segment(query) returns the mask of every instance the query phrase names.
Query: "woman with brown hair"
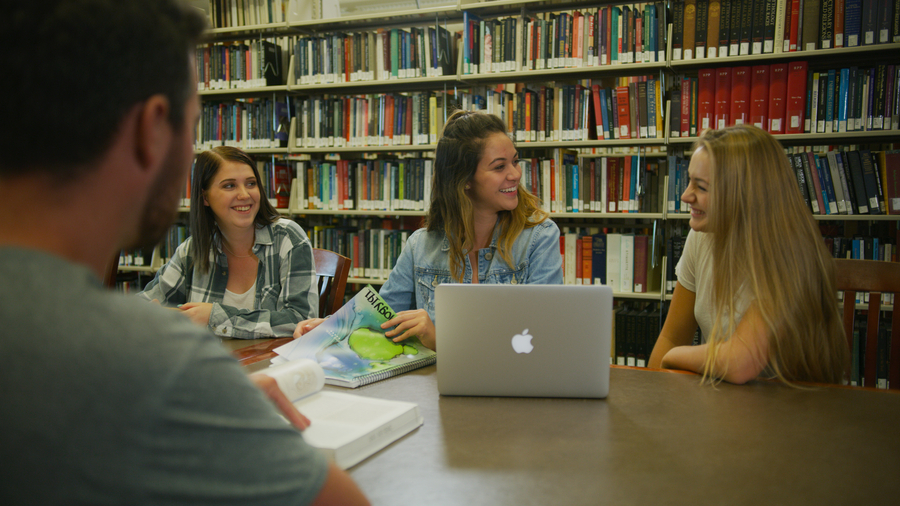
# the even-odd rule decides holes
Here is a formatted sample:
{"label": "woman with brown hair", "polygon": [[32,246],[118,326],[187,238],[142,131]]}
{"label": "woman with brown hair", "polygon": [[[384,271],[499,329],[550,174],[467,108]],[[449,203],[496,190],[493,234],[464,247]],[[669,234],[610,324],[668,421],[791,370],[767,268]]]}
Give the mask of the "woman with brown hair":
{"label": "woman with brown hair", "polygon": [[315,267],[311,244],[302,228],[295,222],[281,218],[260,190],[261,179],[254,160],[238,148],[221,146],[199,154],[194,165],[191,188],[190,237],[178,247],[173,257],[139,295],[166,305],[176,306],[198,324],[207,326],[218,335],[234,338],[290,337],[298,322],[318,314],[318,297],[315,287]]}
{"label": "woman with brown hair", "polygon": [[[744,383],[758,377],[777,378],[786,383],[801,381],[843,383],[849,368],[849,353],[837,306],[834,266],[818,228],[799,191],[796,178],[778,141],[762,130],[745,124],[718,130],[707,130],[696,143],[689,167],[689,185],[680,199],[691,206],[690,230],[682,256],[676,268],[678,279],[668,316],[650,358],[649,366],[702,372],[704,380]],[[698,324],[701,330],[703,345],[689,347]]]}

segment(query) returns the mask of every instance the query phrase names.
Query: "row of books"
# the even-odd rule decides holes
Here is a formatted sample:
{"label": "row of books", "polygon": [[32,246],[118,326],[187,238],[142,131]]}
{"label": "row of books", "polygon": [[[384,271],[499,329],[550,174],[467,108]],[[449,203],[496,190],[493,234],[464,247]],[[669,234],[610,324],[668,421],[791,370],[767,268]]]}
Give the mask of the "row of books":
{"label": "row of books", "polygon": [[661,181],[666,169],[666,160],[662,158],[631,155],[616,157],[580,157],[572,150],[556,148],[550,157],[521,157],[522,185],[526,190],[540,198],[544,210],[551,213],[661,213],[662,203],[660,196]]}
{"label": "row of books", "polygon": [[283,51],[282,46],[287,44],[287,39],[283,37],[269,40],[266,39],[211,43],[197,47],[195,61],[198,79],[198,91],[234,89],[284,85],[287,72],[284,69]]}
{"label": "row of books", "polygon": [[889,389],[888,373],[890,362],[891,334],[891,320],[883,313],[879,315],[880,321],[875,351],[877,355],[876,364],[875,378],[865,378],[866,336],[868,324],[868,318],[867,311],[861,311],[855,316],[852,334],[850,385],[871,387],[881,389]]}
{"label": "row of books", "polygon": [[433,159],[386,159],[353,161],[345,160],[333,161],[294,161],[298,184],[299,205],[301,209],[357,210],[426,211],[430,205],[433,170]]}
{"label": "row of books", "polygon": [[207,11],[212,28],[226,28],[278,23],[284,23],[288,18],[287,2],[280,0],[209,0],[209,7]]}
{"label": "row of books", "polygon": [[293,84],[308,85],[354,82],[381,81],[421,77],[456,76],[456,35],[441,26],[381,29],[349,33],[337,32],[318,35],[301,35],[294,41]]}
{"label": "row of books", "polygon": [[800,191],[813,214],[829,215],[834,214],[900,214],[900,151],[882,151],[874,152],[867,150],[835,151],[819,154],[796,147],[789,150],[788,157],[796,174]]}
{"label": "row of books", "polygon": [[611,363],[618,365],[637,367],[647,367],[651,353],[659,335],[664,318],[662,312],[661,304],[657,302],[642,303],[630,302],[617,306],[614,310],[614,337],[613,341]]}
{"label": "row of books", "polygon": [[373,94],[350,96],[321,95],[296,99],[294,112],[297,122],[295,146],[312,148],[329,147],[338,147],[424,145],[434,144],[443,126],[445,115],[445,101],[450,101],[449,107],[453,107],[453,103],[446,93],[438,91],[424,91],[418,92]]}
{"label": "row of books", "polygon": [[630,63],[665,61],[666,33],[666,8],[663,2],[611,6],[486,19],[468,11],[463,12],[462,49],[462,71],[463,75],[560,68],[578,68]]}
{"label": "row of books", "polygon": [[385,228],[397,225],[390,220],[365,220],[365,224],[352,223],[329,225],[318,225],[307,228],[307,232],[314,247],[334,251],[351,259],[350,277],[386,280],[409,236],[415,230],[410,228]]}
{"label": "row of books", "polygon": [[897,6],[895,0],[771,0],[761,1],[739,0],[678,0],[672,4],[673,29],[672,38],[672,60],[684,60],[837,48],[900,42],[900,25],[897,21]]}
{"label": "row of books", "polygon": [[673,90],[670,123],[670,137],[691,137],[708,128],[722,128],[736,124],[753,124],[774,134],[825,133],[890,130],[900,130],[900,66],[882,65],[834,69],[810,70],[806,61],[763,65],[699,69],[697,78],[684,76],[680,80],[680,90]]}
{"label": "row of books", "polygon": [[660,291],[662,270],[661,240],[656,233],[627,233],[588,231],[563,227],[560,239],[560,248],[563,259],[564,283],[578,285],[592,284],[609,286],[617,293],[652,293]]}
{"label": "row of books", "polygon": [[201,114],[196,135],[195,147],[200,150],[205,150],[222,145],[248,149],[282,148],[287,147],[290,131],[290,120],[288,104],[284,96],[277,99],[265,98],[247,98],[219,101],[204,101],[201,106]]}

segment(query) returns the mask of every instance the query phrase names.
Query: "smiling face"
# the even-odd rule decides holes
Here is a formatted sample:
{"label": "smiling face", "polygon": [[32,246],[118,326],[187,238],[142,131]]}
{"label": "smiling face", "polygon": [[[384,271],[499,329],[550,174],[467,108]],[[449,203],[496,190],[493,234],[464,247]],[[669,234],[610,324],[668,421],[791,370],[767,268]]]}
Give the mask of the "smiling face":
{"label": "smiling face", "polygon": [[210,184],[204,195],[204,204],[210,207],[216,218],[217,223],[221,229],[253,227],[256,216],[259,210],[260,192],[257,180],[251,167],[245,164],[228,160],[224,160],[216,173],[210,181]]}
{"label": "smiling face", "polygon": [[505,133],[494,133],[487,138],[481,157],[467,193],[471,200],[475,213],[496,213],[515,209],[518,204],[518,187],[521,176],[521,170],[518,164],[518,152],[510,139]]}
{"label": "smiling face", "polygon": [[691,212],[690,225],[693,230],[699,232],[707,232],[708,222],[710,175],[710,160],[706,150],[701,147],[693,153],[688,171],[690,180],[688,185],[681,197],[681,201],[691,205]]}

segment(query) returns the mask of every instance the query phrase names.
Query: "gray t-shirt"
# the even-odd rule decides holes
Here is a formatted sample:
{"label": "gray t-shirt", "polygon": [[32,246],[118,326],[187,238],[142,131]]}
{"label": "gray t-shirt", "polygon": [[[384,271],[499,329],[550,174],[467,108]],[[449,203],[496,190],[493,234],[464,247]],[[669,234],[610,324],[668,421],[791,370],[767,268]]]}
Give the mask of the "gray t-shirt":
{"label": "gray t-shirt", "polygon": [[42,252],[0,247],[0,348],[3,415],[0,419],[0,460],[5,464],[0,479],[0,504],[131,504],[215,504],[294,505],[310,503],[318,494],[328,473],[325,458],[304,442],[300,433],[288,426],[215,337],[172,310],[105,289],[88,269]]}

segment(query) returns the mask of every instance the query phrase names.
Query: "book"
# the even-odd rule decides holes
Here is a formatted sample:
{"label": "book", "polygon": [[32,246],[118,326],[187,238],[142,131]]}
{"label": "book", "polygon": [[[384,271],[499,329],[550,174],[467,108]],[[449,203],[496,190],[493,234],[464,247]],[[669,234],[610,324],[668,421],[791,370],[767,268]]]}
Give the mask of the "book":
{"label": "book", "polygon": [[769,93],[768,122],[766,129],[773,134],[781,134],[785,133],[786,103],[788,68],[788,64],[784,63],[774,63],[769,66]]}
{"label": "book", "polygon": [[350,468],[422,425],[424,420],[416,403],[375,398],[323,390],[325,375],[321,366],[311,359],[299,359],[270,367],[260,372],[275,379],[279,387],[293,404],[311,423],[303,432],[303,439],[325,455],[327,459],[342,469]]}
{"label": "book", "polygon": [[716,69],[710,68],[698,70],[698,128],[699,132],[715,127],[715,103],[716,81]]}
{"label": "book", "polygon": [[731,69],[730,119],[729,126],[749,123],[750,104],[751,94],[751,79],[752,81],[751,67],[747,66],[739,66]]}
{"label": "book", "polygon": [[733,124],[730,117],[731,107],[730,101],[731,99],[731,84],[732,80],[731,76],[732,70],[729,66],[716,69],[715,108],[715,117],[714,128],[721,129]]}
{"label": "book", "polygon": [[785,132],[789,134],[798,133],[803,133],[806,110],[807,82],[808,65],[806,61],[795,61],[788,64],[787,94],[786,107],[786,115],[787,121]]}
{"label": "book", "polygon": [[757,65],[752,67],[751,72],[751,86],[749,122],[761,129],[768,129],[769,125],[768,117],[770,80],[769,75],[769,65]]}
{"label": "book", "polygon": [[352,388],[381,380],[432,364],[437,360],[435,352],[427,348],[415,337],[396,344],[385,337],[380,325],[393,318],[395,313],[368,284],[329,318],[308,333],[274,350],[279,356],[272,361],[279,363],[305,358],[314,360],[324,368],[327,384]]}

